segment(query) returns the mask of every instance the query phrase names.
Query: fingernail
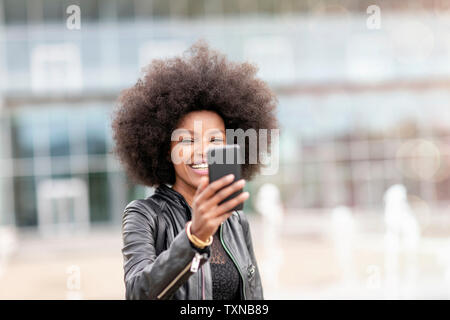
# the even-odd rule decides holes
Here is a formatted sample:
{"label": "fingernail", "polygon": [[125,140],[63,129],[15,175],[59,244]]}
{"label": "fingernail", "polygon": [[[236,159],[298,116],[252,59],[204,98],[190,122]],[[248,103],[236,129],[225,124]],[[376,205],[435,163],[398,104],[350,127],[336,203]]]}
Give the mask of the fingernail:
{"label": "fingernail", "polygon": [[240,187],[241,186],[244,186],[246,183],[245,179],[241,179],[239,182]]}
{"label": "fingernail", "polygon": [[230,174],[227,176],[227,180],[231,180],[234,179],[234,174]]}

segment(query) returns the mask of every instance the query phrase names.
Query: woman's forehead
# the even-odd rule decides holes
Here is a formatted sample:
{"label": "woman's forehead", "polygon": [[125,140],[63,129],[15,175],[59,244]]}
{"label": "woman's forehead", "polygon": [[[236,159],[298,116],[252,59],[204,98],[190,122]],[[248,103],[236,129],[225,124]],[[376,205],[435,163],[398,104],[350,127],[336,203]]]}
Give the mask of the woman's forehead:
{"label": "woman's forehead", "polygon": [[178,126],[178,129],[185,129],[192,132],[199,132],[216,130],[225,133],[225,127],[223,119],[216,113],[211,111],[203,110],[201,111],[194,111],[189,113],[183,117]]}
{"label": "woman's forehead", "polygon": [[180,134],[197,135],[201,135],[199,134],[206,135],[215,135],[219,134],[221,135],[225,135],[225,130],[224,130],[220,128],[204,128],[201,130],[193,130],[186,128],[178,128],[177,130]]}

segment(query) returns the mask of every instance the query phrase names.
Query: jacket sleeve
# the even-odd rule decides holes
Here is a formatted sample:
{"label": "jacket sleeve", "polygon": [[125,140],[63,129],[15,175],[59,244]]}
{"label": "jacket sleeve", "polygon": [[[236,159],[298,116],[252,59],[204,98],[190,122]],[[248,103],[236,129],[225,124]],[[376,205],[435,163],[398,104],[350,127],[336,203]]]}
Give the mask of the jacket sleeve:
{"label": "jacket sleeve", "polygon": [[255,288],[253,296],[253,299],[258,300],[264,300],[262,284],[259,270],[258,266],[254,252],[251,233],[249,223],[244,213],[238,211],[238,212],[244,233],[246,244],[251,257],[252,263],[255,267]]}
{"label": "jacket sleeve", "polygon": [[193,247],[184,230],[178,234],[170,245],[168,249],[164,251],[157,257],[155,251],[155,215],[159,212],[148,213],[152,209],[142,204],[141,200],[134,200],[125,208],[122,223],[122,229],[123,245],[122,252],[124,260],[124,278],[126,290],[126,299],[169,299],[173,294],[193,273],[190,268],[195,258],[199,260],[199,267],[209,259],[209,250],[197,250]]}

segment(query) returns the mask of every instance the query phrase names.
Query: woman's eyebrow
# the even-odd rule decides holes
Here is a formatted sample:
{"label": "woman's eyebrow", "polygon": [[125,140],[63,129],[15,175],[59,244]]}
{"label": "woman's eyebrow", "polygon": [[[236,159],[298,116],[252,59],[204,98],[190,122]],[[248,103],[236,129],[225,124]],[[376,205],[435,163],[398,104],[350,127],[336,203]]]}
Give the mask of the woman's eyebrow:
{"label": "woman's eyebrow", "polygon": [[182,134],[187,133],[189,133],[193,135],[195,133],[191,130],[183,128],[176,129]]}
{"label": "woman's eyebrow", "polygon": [[[225,135],[225,131],[221,129],[212,129],[208,130],[208,133],[211,134],[221,133]],[[191,135],[195,135],[195,132],[193,130],[187,129],[178,129],[183,131],[183,133],[190,133]]]}
{"label": "woman's eyebrow", "polygon": [[210,133],[214,133],[213,134],[218,132],[224,134],[225,134],[225,131],[221,129],[212,129],[208,132]]}

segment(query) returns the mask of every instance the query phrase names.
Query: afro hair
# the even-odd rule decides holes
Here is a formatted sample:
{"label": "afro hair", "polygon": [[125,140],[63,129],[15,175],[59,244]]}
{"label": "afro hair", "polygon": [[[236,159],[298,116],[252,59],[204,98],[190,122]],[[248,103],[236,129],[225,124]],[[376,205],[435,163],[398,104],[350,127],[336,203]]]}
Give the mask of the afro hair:
{"label": "afro hair", "polygon": [[[121,93],[112,120],[113,137],[115,144],[113,152],[117,155],[127,174],[134,182],[148,186],[157,186],[161,184],[175,184],[175,171],[169,156],[171,136],[180,120],[191,111],[204,110],[214,111],[222,117],[226,129],[256,129],[275,129],[279,127],[275,116],[277,99],[266,83],[256,77],[257,67],[249,63],[237,63],[229,61],[224,55],[211,49],[205,41],[198,41],[181,56],[163,60],[158,59],[151,62],[135,85]],[[242,178],[250,180],[260,169],[261,163],[250,164],[248,160],[248,139],[245,139],[246,147],[245,162],[242,166]],[[270,134],[267,138],[270,152]]]}

